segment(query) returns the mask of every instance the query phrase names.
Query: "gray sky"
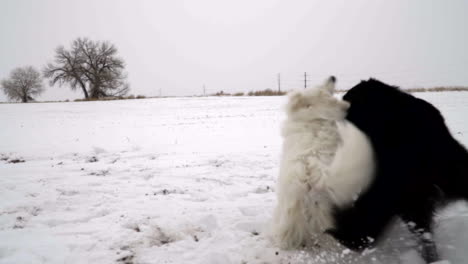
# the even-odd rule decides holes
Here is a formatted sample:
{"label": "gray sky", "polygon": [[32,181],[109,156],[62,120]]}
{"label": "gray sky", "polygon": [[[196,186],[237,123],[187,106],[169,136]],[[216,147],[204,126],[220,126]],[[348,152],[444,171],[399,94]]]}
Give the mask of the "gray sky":
{"label": "gray sky", "polygon": [[[311,83],[317,83],[330,74],[338,76],[338,88],[349,88],[360,80],[373,76],[389,83],[405,87],[449,85],[468,85],[468,1],[458,0],[442,1],[419,0],[383,1],[241,0],[136,0],[132,1],[100,0],[0,0],[0,79],[7,77],[10,71],[17,66],[31,65],[40,68],[53,59],[54,49],[59,45],[68,46],[76,37],[88,37],[95,40],[109,40],[118,46],[120,56],[125,59],[133,94],[158,95],[161,88],[163,95],[190,95],[201,94],[204,83],[209,94],[217,91],[234,92],[276,88],[277,73],[281,73],[283,89],[301,88],[303,84],[303,73],[307,71]],[[84,97],[80,91],[72,92],[67,87],[48,87],[41,100],[73,99]],[[6,101],[5,96],[0,92],[0,101]]]}

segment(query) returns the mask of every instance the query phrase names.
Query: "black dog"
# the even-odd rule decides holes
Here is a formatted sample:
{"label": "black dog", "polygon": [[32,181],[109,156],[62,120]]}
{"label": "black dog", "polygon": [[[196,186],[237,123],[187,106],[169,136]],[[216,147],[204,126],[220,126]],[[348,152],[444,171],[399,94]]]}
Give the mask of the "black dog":
{"label": "black dog", "polygon": [[422,256],[426,261],[431,262],[438,260],[437,250],[432,238],[433,213],[440,206],[456,199],[468,199],[468,151],[452,137],[440,112],[430,103],[374,79],[360,82],[342,97],[351,104],[346,118],[368,136],[374,151],[376,167],[373,180],[368,189],[357,199],[353,205],[346,208],[336,208],[334,215],[337,228],[327,231],[344,245],[353,250],[361,250],[374,245],[393,218],[397,216],[407,223],[410,230],[416,234],[422,246]]}

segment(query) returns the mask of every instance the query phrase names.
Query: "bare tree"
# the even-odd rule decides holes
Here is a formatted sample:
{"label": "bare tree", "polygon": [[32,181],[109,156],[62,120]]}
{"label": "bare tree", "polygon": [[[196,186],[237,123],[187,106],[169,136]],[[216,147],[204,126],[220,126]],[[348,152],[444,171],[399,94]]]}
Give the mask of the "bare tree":
{"label": "bare tree", "polygon": [[60,85],[67,83],[74,89],[81,88],[86,98],[97,98],[113,96],[121,96],[129,93],[129,86],[126,81],[127,77],[124,72],[125,66],[123,59],[117,57],[117,48],[109,42],[93,41],[86,38],[79,38],[73,41],[70,51],[61,46],[56,49],[55,59],[55,63],[50,63],[45,67],[44,72],[45,76],[49,78],[52,85],[57,83]]}
{"label": "bare tree", "polygon": [[78,43],[85,59],[85,67],[83,67],[83,72],[90,84],[89,90],[92,98],[96,98],[110,96],[119,96],[124,95],[129,92],[129,87],[126,82],[126,76],[123,71],[125,66],[124,61],[120,58],[116,57],[117,49],[114,45],[108,42],[94,42],[87,39],[82,39]]}
{"label": "bare tree", "polygon": [[82,66],[84,63],[84,59],[81,53],[78,43],[80,38],[72,43],[72,48],[69,50],[67,50],[62,46],[57,47],[55,51],[55,56],[54,63],[48,63],[43,72],[45,77],[50,79],[50,84],[54,85],[58,83],[61,86],[65,84],[69,84],[72,90],[76,90],[77,88],[81,88],[84,94],[85,98],[89,98],[86,85],[87,81],[83,73]]}
{"label": "bare tree", "polygon": [[25,67],[20,67],[15,69],[10,73],[10,77],[1,81],[1,85],[4,92],[10,100],[16,100],[21,101],[25,103],[29,101],[34,100],[33,97],[42,93],[44,89],[40,72],[30,65]]}

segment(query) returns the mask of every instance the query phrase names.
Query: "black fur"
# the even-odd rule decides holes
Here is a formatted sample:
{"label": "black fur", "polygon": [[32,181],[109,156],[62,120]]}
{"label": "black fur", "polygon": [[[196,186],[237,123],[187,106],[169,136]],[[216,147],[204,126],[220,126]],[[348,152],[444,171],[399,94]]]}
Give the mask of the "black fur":
{"label": "black fur", "polygon": [[375,154],[376,169],[373,181],[368,190],[361,195],[352,207],[336,208],[335,213],[336,228],[328,232],[343,244],[353,250],[361,250],[374,245],[394,217],[399,217],[409,224],[410,230],[417,234],[422,247],[422,255],[429,263],[438,259],[436,248],[430,236],[424,233],[432,234],[433,213],[438,206],[457,199],[468,199],[468,151],[452,137],[440,112],[430,103],[374,79],[360,82],[342,97],[351,104],[346,118],[355,125],[369,137]]}

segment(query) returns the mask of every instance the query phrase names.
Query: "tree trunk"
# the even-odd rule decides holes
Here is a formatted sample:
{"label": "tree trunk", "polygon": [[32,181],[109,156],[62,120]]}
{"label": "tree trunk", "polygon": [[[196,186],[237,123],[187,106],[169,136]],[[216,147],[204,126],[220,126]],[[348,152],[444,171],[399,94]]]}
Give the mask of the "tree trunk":
{"label": "tree trunk", "polygon": [[82,89],[85,96],[85,99],[88,99],[89,97],[88,93],[86,89],[86,85],[77,77],[76,77]]}
{"label": "tree trunk", "polygon": [[85,86],[82,86],[82,89],[84,93],[85,97],[85,99],[88,99],[89,97],[88,93]]}
{"label": "tree trunk", "polygon": [[22,98],[21,98],[23,103],[27,103],[28,101],[28,95],[26,87],[23,86],[21,89],[22,94]]}
{"label": "tree trunk", "polygon": [[101,90],[101,85],[100,81],[95,81],[93,82],[92,82],[90,91],[91,95],[91,98],[100,99],[98,98],[105,97],[105,95]]}

